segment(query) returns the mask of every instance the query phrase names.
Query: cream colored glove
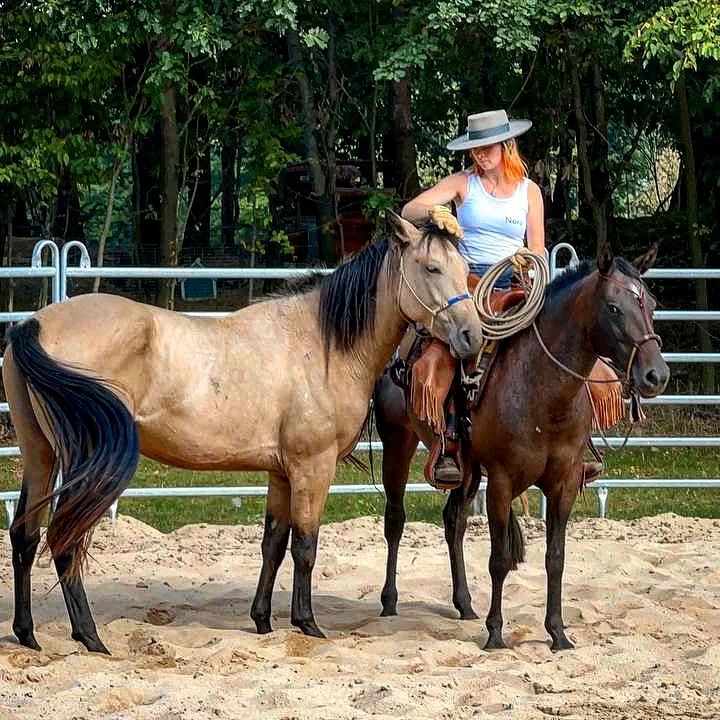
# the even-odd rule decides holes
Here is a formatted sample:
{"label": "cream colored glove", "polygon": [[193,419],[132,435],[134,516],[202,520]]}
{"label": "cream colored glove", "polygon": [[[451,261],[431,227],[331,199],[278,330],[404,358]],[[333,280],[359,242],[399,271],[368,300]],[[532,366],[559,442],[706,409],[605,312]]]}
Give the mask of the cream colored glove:
{"label": "cream colored glove", "polygon": [[449,208],[443,205],[434,205],[428,212],[428,216],[431,222],[435,224],[439,229],[444,230],[458,238],[462,238],[464,234],[462,229],[457,220]]}

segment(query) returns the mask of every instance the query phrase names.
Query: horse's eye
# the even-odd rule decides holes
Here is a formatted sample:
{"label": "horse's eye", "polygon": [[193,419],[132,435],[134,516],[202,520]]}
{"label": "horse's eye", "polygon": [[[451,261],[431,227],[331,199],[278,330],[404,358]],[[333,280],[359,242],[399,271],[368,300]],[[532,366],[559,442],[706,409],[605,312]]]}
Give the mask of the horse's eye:
{"label": "horse's eye", "polygon": [[434,265],[428,265],[427,267],[426,265],[426,270],[428,273],[437,274],[441,272],[440,268]]}
{"label": "horse's eye", "polygon": [[621,311],[616,305],[609,303],[608,306],[609,312],[614,315],[618,315],[622,312]]}

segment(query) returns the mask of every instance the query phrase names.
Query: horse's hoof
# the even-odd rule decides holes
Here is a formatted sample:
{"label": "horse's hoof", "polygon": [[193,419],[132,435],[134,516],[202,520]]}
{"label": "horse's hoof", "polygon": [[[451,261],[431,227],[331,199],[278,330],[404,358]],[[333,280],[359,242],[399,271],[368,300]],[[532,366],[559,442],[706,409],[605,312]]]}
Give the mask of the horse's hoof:
{"label": "horse's hoof", "polygon": [[110,652],[97,635],[88,635],[86,636],[78,634],[73,634],[72,638],[77,641],[81,642],[89,652],[102,653],[100,654],[111,655]]}
{"label": "horse's hoof", "polygon": [[32,630],[28,631],[19,631],[15,630],[14,632],[20,644],[30,649],[38,651],[42,649],[36,639]]}
{"label": "horse's hoof", "polygon": [[553,640],[551,647],[551,651],[556,652],[564,650],[571,650],[575,648],[574,644],[570,641],[564,636]]}
{"label": "horse's hoof", "polygon": [[270,621],[266,619],[255,619],[256,630],[258,634],[267,634],[272,632],[272,627]]}
{"label": "horse's hoof", "polygon": [[458,609],[461,620],[475,620],[479,619],[479,617],[472,608],[467,608],[465,609]]}
{"label": "horse's hoof", "polygon": [[390,607],[386,608],[384,606],[380,613],[380,617],[386,617],[397,616],[397,611],[396,607]]}
{"label": "horse's hoof", "polygon": [[320,638],[326,638],[325,634],[320,630],[315,621],[311,619],[312,620],[292,621],[292,624],[300,630],[304,634],[308,636]]}
{"label": "horse's hoof", "polygon": [[483,649],[486,651],[508,649],[501,635],[497,637],[491,635],[488,639]]}

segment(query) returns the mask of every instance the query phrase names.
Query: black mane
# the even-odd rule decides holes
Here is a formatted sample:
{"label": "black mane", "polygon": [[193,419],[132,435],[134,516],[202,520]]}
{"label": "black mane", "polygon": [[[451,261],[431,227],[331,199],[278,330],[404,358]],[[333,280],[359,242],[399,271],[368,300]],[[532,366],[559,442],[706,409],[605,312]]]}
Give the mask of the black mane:
{"label": "black mane", "polygon": [[[546,307],[551,304],[556,304],[564,297],[567,291],[579,281],[587,276],[597,268],[596,260],[585,260],[571,267],[560,274],[547,286],[546,293]],[[641,277],[637,269],[633,264],[621,257],[616,257],[614,261],[615,267],[623,274],[634,279],[640,279]]]}
{"label": "black mane", "polygon": [[357,340],[370,328],[374,326],[378,277],[384,260],[390,248],[390,242],[387,238],[378,242],[370,244],[350,259],[342,264],[331,274],[323,278],[320,287],[319,321],[327,353],[333,343],[339,348],[346,351],[352,348]]}
{"label": "black mane", "polygon": [[[319,320],[327,354],[332,345],[345,351],[350,350],[359,338],[374,326],[378,277],[384,260],[388,252],[392,252],[390,240],[386,238],[369,245],[338,267],[333,273],[322,278],[320,286]],[[433,239],[437,238],[444,242],[457,243],[457,238],[433,224],[428,224],[420,228],[423,240],[428,250]],[[390,265],[387,270],[392,270],[395,265]],[[397,258],[393,261],[397,264]]]}

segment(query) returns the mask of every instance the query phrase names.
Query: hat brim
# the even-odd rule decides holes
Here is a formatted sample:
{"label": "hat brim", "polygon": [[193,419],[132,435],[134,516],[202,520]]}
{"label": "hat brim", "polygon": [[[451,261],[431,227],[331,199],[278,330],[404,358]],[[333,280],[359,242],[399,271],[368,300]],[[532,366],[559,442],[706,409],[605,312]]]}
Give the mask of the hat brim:
{"label": "hat brim", "polygon": [[531,128],[532,124],[531,120],[509,120],[510,129],[506,132],[491,136],[475,139],[468,139],[468,134],[466,133],[447,144],[447,149],[456,151],[488,146],[520,135],[524,133]]}

